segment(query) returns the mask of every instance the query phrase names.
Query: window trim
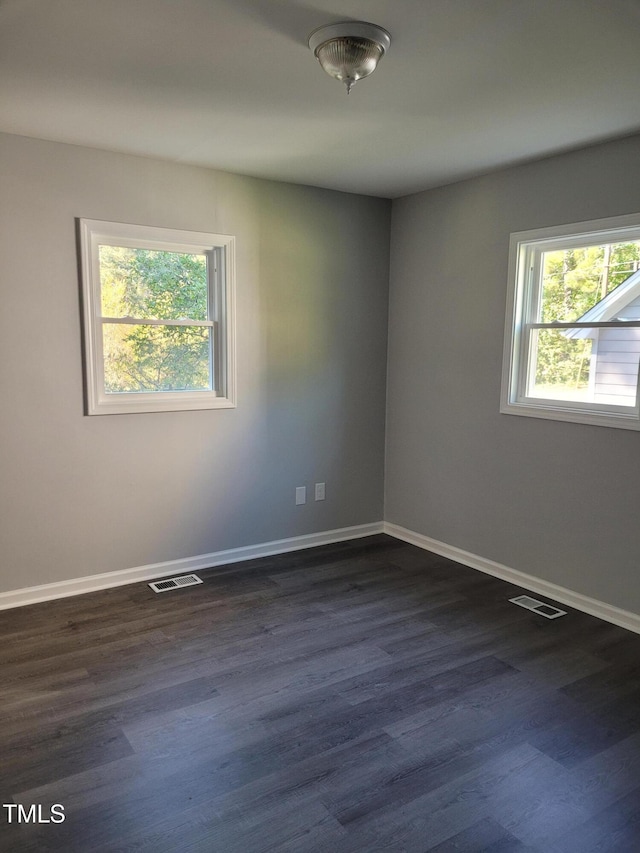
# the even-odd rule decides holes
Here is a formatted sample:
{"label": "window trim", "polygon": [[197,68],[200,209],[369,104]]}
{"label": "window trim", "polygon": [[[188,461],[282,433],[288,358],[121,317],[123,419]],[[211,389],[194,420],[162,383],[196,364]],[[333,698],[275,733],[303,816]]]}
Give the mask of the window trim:
{"label": "window trim", "polygon": [[613,327],[640,328],[640,321],[623,321],[579,323],[550,323],[528,322],[535,307],[534,302],[539,296],[539,265],[542,252],[560,248],[582,247],[610,241],[620,242],[627,236],[631,239],[640,240],[640,213],[512,233],[510,237],[505,331],[500,409],[500,413],[635,430],[640,430],[640,375],[635,407],[617,406],[604,403],[576,402],[526,397],[527,373],[531,368],[531,362],[526,353],[527,331],[533,328],[582,328]]}
{"label": "window trim", "polygon": [[[235,240],[233,236],[79,218],[77,222],[81,272],[83,332],[83,356],[85,379],[85,415],[94,415],[231,408],[236,408],[235,257]],[[188,325],[203,325],[212,328],[212,390],[129,392],[106,393],[104,389],[104,361],[102,343],[102,329],[105,318],[101,310],[102,299],[100,278],[99,249],[101,245],[206,254],[215,259],[215,264],[208,263],[208,289],[209,317],[207,321],[188,321]],[[128,323],[134,318],[112,318],[115,322]],[[173,322],[156,321],[160,325],[181,325]]]}

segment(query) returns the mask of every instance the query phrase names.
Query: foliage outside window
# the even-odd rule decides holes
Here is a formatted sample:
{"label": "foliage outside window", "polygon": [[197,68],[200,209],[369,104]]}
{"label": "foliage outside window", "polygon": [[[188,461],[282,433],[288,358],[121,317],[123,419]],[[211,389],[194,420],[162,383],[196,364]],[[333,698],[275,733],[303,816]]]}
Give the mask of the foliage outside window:
{"label": "foliage outside window", "polygon": [[233,291],[233,237],[87,220],[79,220],[83,275],[85,362],[88,414],[159,411],[229,407],[234,405]]}
{"label": "foliage outside window", "polygon": [[509,287],[501,412],[635,429],[639,429],[638,370],[640,359],[640,219],[640,215],[518,233],[511,235]]}

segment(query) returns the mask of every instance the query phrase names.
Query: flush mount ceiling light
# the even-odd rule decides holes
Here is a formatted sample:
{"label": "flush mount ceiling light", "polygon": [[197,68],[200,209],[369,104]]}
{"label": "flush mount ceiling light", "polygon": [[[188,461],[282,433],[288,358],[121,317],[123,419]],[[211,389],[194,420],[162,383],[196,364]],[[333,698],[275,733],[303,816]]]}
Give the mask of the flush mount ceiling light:
{"label": "flush mount ceiling light", "polygon": [[372,74],[381,58],[389,48],[391,40],[390,34],[384,29],[371,23],[351,21],[347,21],[320,27],[311,33],[308,40],[309,46],[327,74],[345,83],[348,93],[357,81]]}

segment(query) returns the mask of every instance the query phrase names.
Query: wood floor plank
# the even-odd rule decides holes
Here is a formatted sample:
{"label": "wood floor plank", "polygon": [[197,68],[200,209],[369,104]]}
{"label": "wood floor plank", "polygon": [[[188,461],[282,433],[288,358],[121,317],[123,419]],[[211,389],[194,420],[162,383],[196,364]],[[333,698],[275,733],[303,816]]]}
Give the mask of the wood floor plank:
{"label": "wood floor plank", "polygon": [[524,853],[531,848],[525,845],[509,833],[499,824],[490,818],[484,818],[466,829],[458,833],[441,843],[429,848],[429,853],[478,853],[482,851],[486,853]]}
{"label": "wood floor plank", "polygon": [[640,637],[579,612],[551,621],[508,603],[519,588],[383,535],[204,570],[201,585],[157,596],[143,583],[0,612],[0,793],[4,802],[23,806],[64,804],[66,819],[62,825],[11,823],[0,813],[0,853],[120,853],[124,851],[228,853],[370,853],[470,851],[553,853],[640,851]]}
{"label": "wood floor plank", "polygon": [[637,853],[640,834],[640,786],[598,813],[578,827],[573,827],[550,842],[549,853]]}

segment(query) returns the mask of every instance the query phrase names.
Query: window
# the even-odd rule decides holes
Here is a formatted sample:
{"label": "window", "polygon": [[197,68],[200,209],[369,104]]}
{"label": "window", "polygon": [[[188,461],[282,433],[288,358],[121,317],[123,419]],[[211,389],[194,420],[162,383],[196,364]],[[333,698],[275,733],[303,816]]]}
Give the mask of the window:
{"label": "window", "polygon": [[235,401],[234,328],[234,237],[82,219],[79,224],[82,269],[86,395],[86,413],[90,415],[234,407]]}
{"label": "window", "polygon": [[640,430],[638,383],[640,356],[640,214],[631,216],[512,234],[510,246],[509,281],[501,411],[507,413]]}

